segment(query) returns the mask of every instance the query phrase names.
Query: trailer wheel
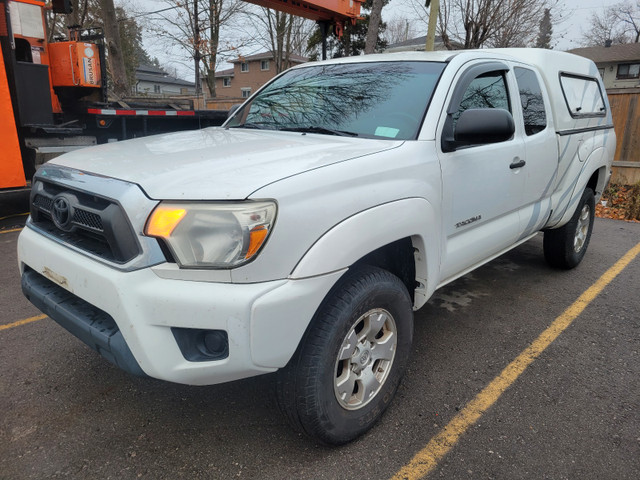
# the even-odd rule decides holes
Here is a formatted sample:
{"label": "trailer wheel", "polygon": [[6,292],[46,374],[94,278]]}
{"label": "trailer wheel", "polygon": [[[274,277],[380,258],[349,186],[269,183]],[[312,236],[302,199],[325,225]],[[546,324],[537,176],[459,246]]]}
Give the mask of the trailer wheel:
{"label": "trailer wheel", "polygon": [[543,244],[545,259],[550,266],[562,269],[572,269],[580,263],[586,253],[593,227],[595,210],[595,202],[594,193],[590,188],[586,188],[570,221],[562,227],[545,231]]}
{"label": "trailer wheel", "polygon": [[410,351],[413,333],[413,320],[412,303],[405,286],[397,277],[382,269],[367,266],[348,271],[319,308],[295,355],[286,367],[279,371],[276,387],[278,404],[294,428],[324,443],[338,445],[351,441],[369,430],[381,416],[393,398],[405,368]]}

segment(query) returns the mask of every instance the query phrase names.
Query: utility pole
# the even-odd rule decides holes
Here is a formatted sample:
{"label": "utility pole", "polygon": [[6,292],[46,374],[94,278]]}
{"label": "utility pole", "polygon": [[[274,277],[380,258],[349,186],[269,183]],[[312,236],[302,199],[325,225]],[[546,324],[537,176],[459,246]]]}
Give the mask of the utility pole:
{"label": "utility pole", "polygon": [[195,71],[195,95],[199,96],[201,92],[201,87],[199,66],[200,62],[200,30],[199,26],[198,5],[198,0],[194,0],[194,35],[195,51],[194,55]]}
{"label": "utility pole", "polygon": [[439,0],[426,0],[425,6],[430,8],[427,37],[426,38],[425,51],[434,51],[435,36],[436,30],[437,20],[439,13]]}

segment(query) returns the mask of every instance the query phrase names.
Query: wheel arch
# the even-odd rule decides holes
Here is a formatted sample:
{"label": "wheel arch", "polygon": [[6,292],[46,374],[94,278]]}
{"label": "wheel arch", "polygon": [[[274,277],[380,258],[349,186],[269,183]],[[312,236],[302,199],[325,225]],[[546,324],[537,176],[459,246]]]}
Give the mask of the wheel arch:
{"label": "wheel arch", "polygon": [[606,160],[606,150],[603,148],[598,148],[588,157],[582,169],[575,182],[570,198],[567,202],[562,215],[559,220],[553,222],[551,228],[560,228],[570,221],[585,188],[591,188],[595,195],[596,202],[598,201],[608,182],[610,177],[610,164]]}
{"label": "wheel arch", "polygon": [[405,283],[414,303],[414,310],[423,305],[435,288],[439,264],[440,236],[432,234],[440,229],[434,209],[428,201],[422,198],[409,198],[380,205],[358,213],[344,220],[330,229],[311,246],[290,274],[290,278],[303,278],[321,275],[360,264],[380,267],[393,273]]}

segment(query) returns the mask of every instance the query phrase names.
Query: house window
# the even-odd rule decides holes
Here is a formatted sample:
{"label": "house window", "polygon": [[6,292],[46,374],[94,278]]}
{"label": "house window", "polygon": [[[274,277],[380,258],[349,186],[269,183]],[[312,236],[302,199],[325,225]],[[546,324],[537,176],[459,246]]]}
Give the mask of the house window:
{"label": "house window", "polygon": [[261,60],[261,69],[262,71],[266,71],[269,70],[270,65],[269,64],[269,60]]}
{"label": "house window", "polygon": [[241,90],[242,98],[246,98],[250,97],[251,93],[251,88],[241,88]]}
{"label": "house window", "polygon": [[160,85],[155,85],[153,86],[154,88],[154,93],[159,94],[161,93],[161,89]]}
{"label": "house window", "polygon": [[640,74],[640,63],[633,64],[619,64],[617,71],[617,79],[635,79],[639,78]]}
{"label": "house window", "polygon": [[248,72],[249,70],[249,64],[246,62],[241,62],[241,72]]}
{"label": "house window", "polygon": [[224,77],[223,80],[223,87],[230,87],[231,85],[231,78],[229,77]]}

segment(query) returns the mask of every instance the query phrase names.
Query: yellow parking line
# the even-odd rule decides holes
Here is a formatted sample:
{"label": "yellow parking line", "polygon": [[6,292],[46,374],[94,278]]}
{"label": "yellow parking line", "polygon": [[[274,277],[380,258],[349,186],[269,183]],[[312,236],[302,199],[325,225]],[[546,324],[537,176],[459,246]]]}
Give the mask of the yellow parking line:
{"label": "yellow parking line", "polygon": [[18,217],[21,216],[25,216],[29,215],[29,212],[24,213],[16,214],[0,217],[0,221],[3,220],[10,218]]}
{"label": "yellow parking line", "polygon": [[18,228],[17,228],[6,230],[0,230],[0,234],[4,234],[9,233],[21,231],[24,228],[22,227]]}
{"label": "yellow parking line", "polygon": [[21,320],[9,324],[1,325],[0,326],[0,331],[5,330],[23,325],[37,321],[47,318],[47,315],[41,314],[43,315],[40,315]]}
{"label": "yellow parking line", "polygon": [[525,370],[583,311],[606,286],[632,261],[640,254],[640,242],[621,258],[608,270],[569,307],[527,348],[514,360],[486,387],[471,401],[420,451],[413,458],[408,464],[403,467],[393,476],[393,480],[418,479],[425,477],[436,467],[438,463],[455,445],[460,438],[500,397],[505,391]]}

